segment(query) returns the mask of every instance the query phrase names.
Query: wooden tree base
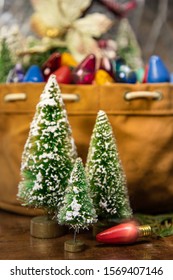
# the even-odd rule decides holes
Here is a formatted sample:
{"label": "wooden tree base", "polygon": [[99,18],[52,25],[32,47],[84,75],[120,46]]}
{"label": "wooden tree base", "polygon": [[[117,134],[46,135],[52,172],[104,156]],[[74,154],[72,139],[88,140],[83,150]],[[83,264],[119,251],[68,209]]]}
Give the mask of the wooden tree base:
{"label": "wooden tree base", "polygon": [[79,240],[73,241],[75,240],[67,240],[69,241],[65,241],[64,244],[64,250],[70,252],[78,252],[83,251],[85,247],[85,243]]}
{"label": "wooden tree base", "polygon": [[65,227],[58,224],[57,221],[51,219],[46,216],[38,216],[31,219],[30,228],[30,233],[33,237],[40,238],[53,238],[61,236],[65,234]]}

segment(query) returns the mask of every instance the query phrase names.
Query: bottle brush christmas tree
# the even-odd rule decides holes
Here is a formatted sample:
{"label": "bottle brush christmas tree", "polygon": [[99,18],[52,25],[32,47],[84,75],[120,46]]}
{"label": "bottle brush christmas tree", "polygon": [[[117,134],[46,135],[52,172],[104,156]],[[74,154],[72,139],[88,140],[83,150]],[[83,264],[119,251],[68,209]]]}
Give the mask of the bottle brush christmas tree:
{"label": "bottle brush christmas tree", "polygon": [[18,196],[24,205],[44,209],[50,216],[54,215],[55,211],[57,212],[62,203],[64,194],[74,163],[75,159],[77,156],[75,146],[63,101],[59,86],[58,86],[55,75],[51,75],[44,89],[36,108],[36,112],[30,127],[30,132],[23,151],[21,167],[21,180],[19,184]]}
{"label": "bottle brush christmas tree", "polygon": [[92,134],[87,158],[86,165],[86,173],[88,178],[94,204],[99,221],[110,220],[116,221],[117,220],[128,219],[132,217],[132,210],[130,206],[126,182],[125,176],[120,159],[118,153],[116,142],[114,137],[111,125],[105,112],[103,111],[99,111],[96,120],[95,126]]}
{"label": "bottle brush christmas tree", "polygon": [[88,183],[86,176],[84,167],[81,158],[77,158],[73,169],[71,175],[69,182],[68,188],[66,189],[66,193],[64,198],[63,205],[60,209],[58,216],[59,224],[65,224],[69,226],[74,229],[74,240],[70,240],[65,242],[65,250],[69,251],[74,252],[82,250],[84,246],[83,242],[76,240],[76,234],[80,228],[84,229],[89,227],[89,225],[94,223],[97,221],[96,212],[93,205],[93,202],[90,195]]}

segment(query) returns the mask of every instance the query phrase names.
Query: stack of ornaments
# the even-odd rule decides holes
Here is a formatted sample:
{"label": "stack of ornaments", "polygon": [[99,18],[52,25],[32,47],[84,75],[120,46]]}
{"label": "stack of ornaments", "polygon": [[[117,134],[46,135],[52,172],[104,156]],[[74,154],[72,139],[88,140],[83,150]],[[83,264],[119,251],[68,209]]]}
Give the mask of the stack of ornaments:
{"label": "stack of ornaments", "polygon": [[53,52],[50,56],[41,66],[35,65],[30,66],[26,73],[23,68],[21,63],[17,63],[8,73],[6,81],[8,83],[21,82],[25,83],[30,82],[38,83],[39,82],[46,82],[51,74],[55,75],[58,83],[63,84],[74,84],[81,85],[89,84],[104,85],[108,85],[114,83],[128,83],[132,84],[139,83],[151,83],[172,82],[172,74],[168,70],[164,63],[160,57],[156,55],[152,55],[149,60],[145,67],[141,67],[135,70],[128,66],[123,57],[119,57],[115,59],[111,59],[106,56],[104,56],[98,61],[95,54],[90,54],[79,63],[77,63],[71,54],[67,52],[61,54],[58,52]]}
{"label": "stack of ornaments", "polygon": [[[172,82],[172,75],[169,71],[160,57],[156,55],[152,55],[146,63],[143,62],[142,57],[141,50],[134,33],[127,18],[122,18],[115,39],[100,39],[99,37],[102,33],[99,22],[95,28],[99,30],[99,35],[96,40],[91,36],[90,40],[93,45],[85,49],[86,46],[82,44],[81,37],[78,43],[80,46],[74,48],[75,41],[65,42],[58,43],[59,41],[54,38],[45,38],[39,43],[35,40],[29,44],[35,47],[28,47],[22,40],[20,34],[15,36],[9,32],[9,39],[6,33],[3,37],[0,31],[0,82],[14,83],[19,82],[27,83],[28,82],[46,82],[51,74],[55,74],[59,84],[93,84],[102,85],[114,83],[147,83]],[[96,14],[93,20],[104,17],[104,32],[110,27],[110,20],[99,14]],[[21,40],[21,51],[16,50],[16,40]],[[79,20],[86,20],[85,17]],[[66,35],[71,31],[69,29]],[[81,3],[79,5],[85,5]],[[82,29],[82,32],[86,31]]]}
{"label": "stack of ornaments", "polygon": [[41,209],[44,211],[44,215],[34,217],[31,221],[31,235],[38,238],[52,238],[65,234],[67,227],[74,228],[74,239],[65,242],[65,250],[70,251],[79,251],[84,249],[84,244],[80,241],[76,239],[76,233],[81,229],[89,228],[94,225],[93,230],[94,236],[104,228],[132,219],[132,211],[129,200],[125,176],[118,153],[116,142],[111,125],[105,112],[101,111],[98,112],[89,147],[88,154],[85,166],[80,157],[78,157],[77,150],[60,91],[55,75],[51,75],[48,80],[37,104],[35,115],[30,126],[30,131],[24,149],[22,156],[21,171],[21,181],[20,181],[17,195],[23,206],[27,206]]}

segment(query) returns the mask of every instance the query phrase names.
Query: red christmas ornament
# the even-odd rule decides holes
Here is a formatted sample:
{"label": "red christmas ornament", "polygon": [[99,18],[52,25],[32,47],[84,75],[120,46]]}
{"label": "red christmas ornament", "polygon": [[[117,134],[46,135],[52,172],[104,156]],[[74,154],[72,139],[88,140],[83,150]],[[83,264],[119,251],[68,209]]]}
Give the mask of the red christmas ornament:
{"label": "red christmas ornament", "polygon": [[96,66],[96,58],[94,54],[90,54],[73,70],[73,82],[76,84],[91,84],[93,81],[95,76]]}
{"label": "red christmas ornament", "polygon": [[71,71],[69,67],[64,65],[65,66],[62,66],[59,68],[54,72],[52,73],[55,75],[56,75],[57,82],[59,83],[70,84],[72,79],[71,75]]}
{"label": "red christmas ornament", "polygon": [[93,81],[95,76],[95,73],[87,73],[83,70],[82,69],[80,70],[76,73],[73,73],[73,81],[74,83],[79,85],[79,84],[83,85],[81,84],[92,84]]}
{"label": "red christmas ornament", "polygon": [[145,83],[147,83],[148,76],[148,72],[149,68],[148,63],[145,67],[144,75],[143,80],[142,82]]}
{"label": "red christmas ornament", "polygon": [[76,69],[82,69],[88,72],[95,72],[96,62],[96,58],[94,54],[89,54],[78,66]]}
{"label": "red christmas ornament", "polygon": [[123,223],[119,225],[115,226],[105,230],[102,232],[96,235],[96,239],[98,242],[110,244],[129,244],[134,243],[140,239],[142,237],[146,237],[151,236],[151,227],[148,225],[138,225],[134,222],[126,222],[128,223]]}
{"label": "red christmas ornament", "polygon": [[52,54],[48,59],[42,66],[41,68],[43,75],[45,79],[45,81],[47,81],[50,75],[56,70],[60,67],[61,63],[61,54],[57,52],[56,52]]}

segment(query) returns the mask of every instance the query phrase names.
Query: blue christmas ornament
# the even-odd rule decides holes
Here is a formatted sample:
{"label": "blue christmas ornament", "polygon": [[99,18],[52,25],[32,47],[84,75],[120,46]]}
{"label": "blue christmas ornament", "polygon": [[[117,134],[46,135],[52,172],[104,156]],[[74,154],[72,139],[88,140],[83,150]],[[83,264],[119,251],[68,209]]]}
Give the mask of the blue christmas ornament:
{"label": "blue christmas ornament", "polygon": [[120,72],[116,72],[115,77],[115,81],[119,83],[126,83],[126,73],[122,71],[118,71]]}
{"label": "blue christmas ornament", "polygon": [[127,76],[127,83],[129,83],[133,84],[137,82],[137,76],[135,72],[134,71],[130,71],[128,75]]}
{"label": "blue christmas ornament", "polygon": [[42,73],[40,69],[37,65],[34,65],[30,66],[30,67],[26,73],[24,77],[23,82],[44,82],[44,78]]}
{"label": "blue christmas ornament", "polygon": [[147,82],[150,83],[157,83],[166,82],[170,82],[170,75],[168,70],[163,62],[159,56],[154,55],[150,57],[148,67],[148,73]]}
{"label": "blue christmas ornament", "polygon": [[126,73],[122,71],[118,72],[117,72],[115,76],[115,81],[121,83],[129,83],[133,84],[137,82],[137,77],[135,72],[133,71],[128,72],[130,73]]}
{"label": "blue christmas ornament", "polygon": [[121,83],[136,83],[137,81],[137,76],[135,72],[131,70],[132,69],[128,66],[126,65],[122,65],[119,67],[119,71],[116,72],[115,77],[115,81]]}

